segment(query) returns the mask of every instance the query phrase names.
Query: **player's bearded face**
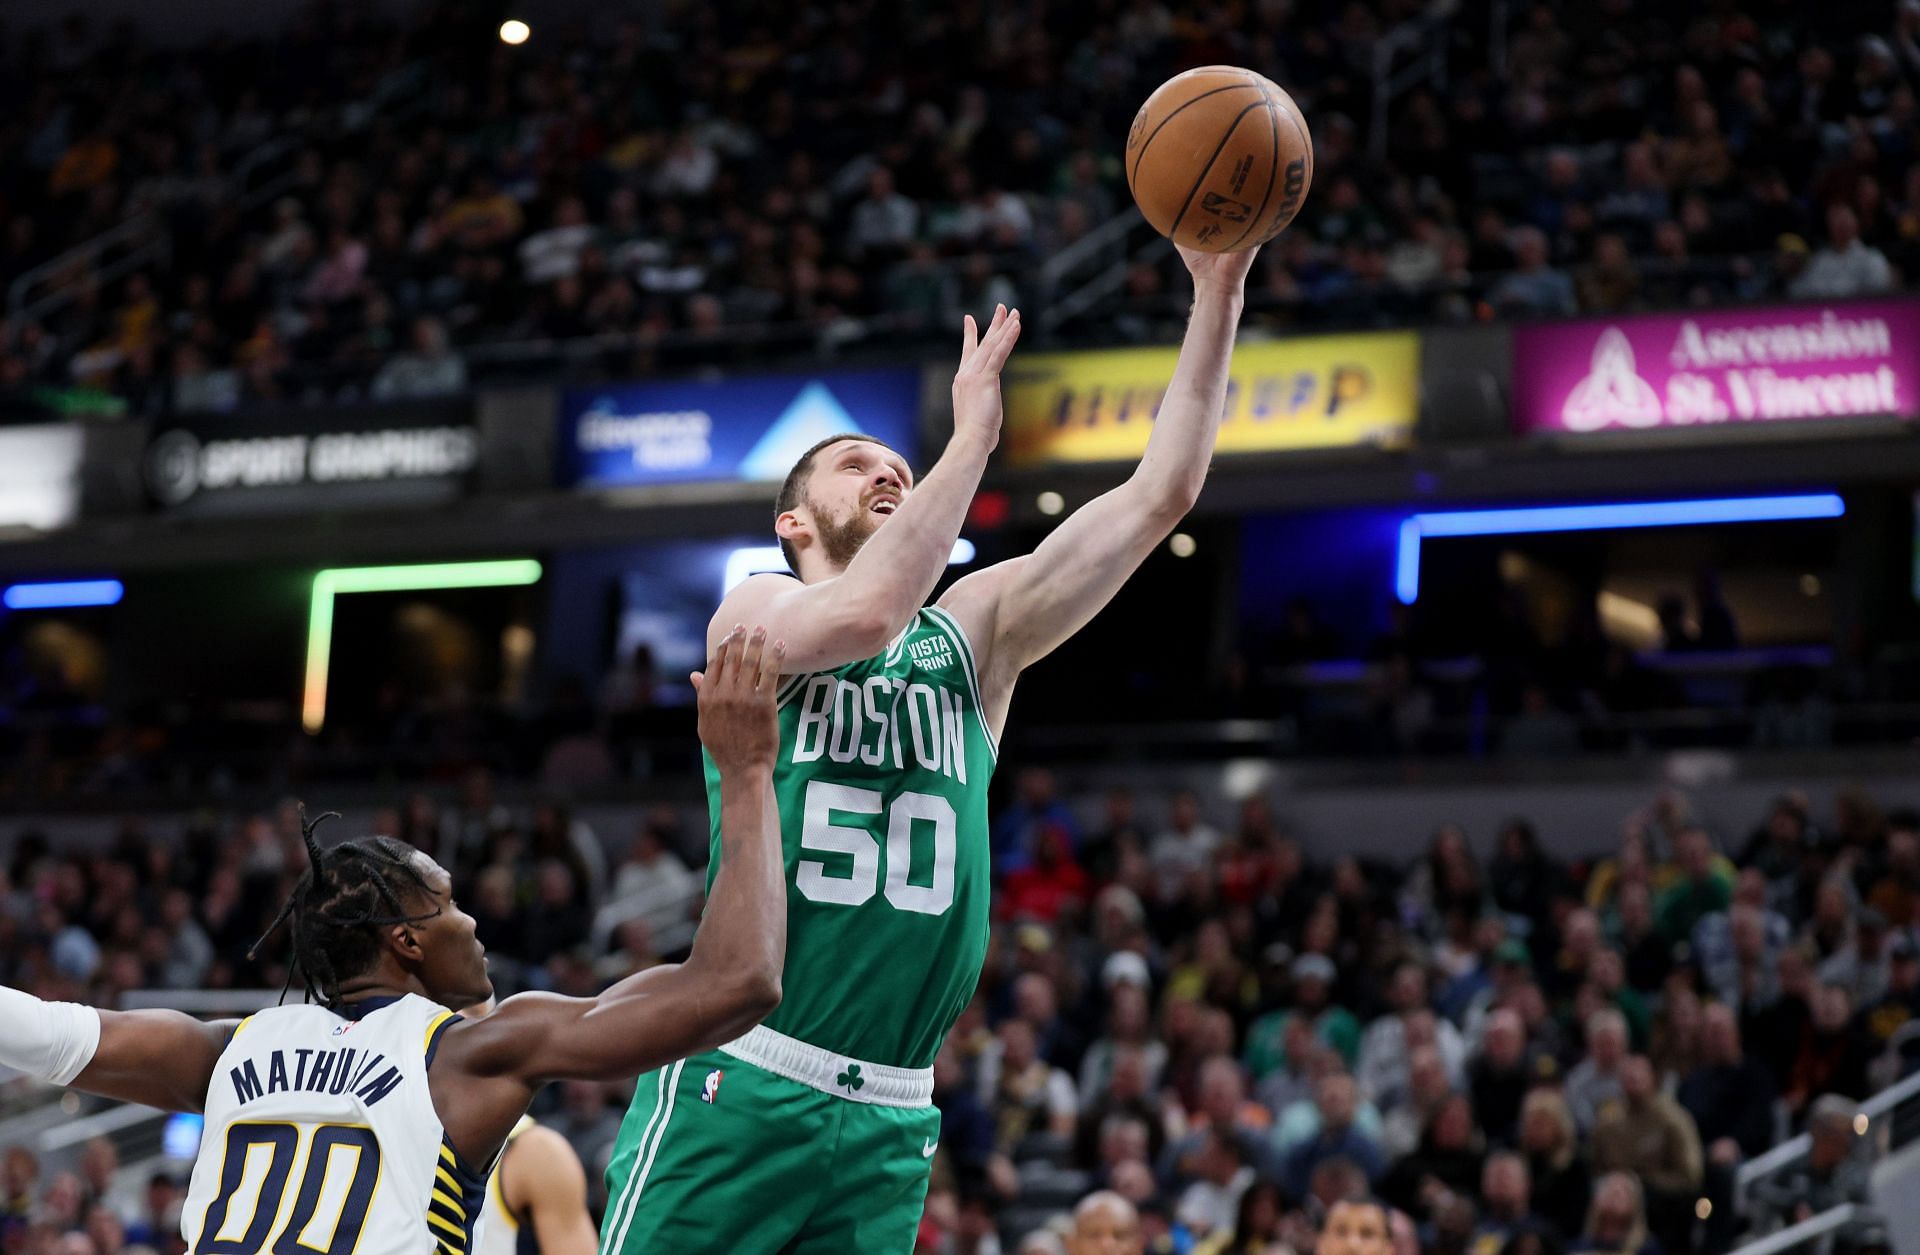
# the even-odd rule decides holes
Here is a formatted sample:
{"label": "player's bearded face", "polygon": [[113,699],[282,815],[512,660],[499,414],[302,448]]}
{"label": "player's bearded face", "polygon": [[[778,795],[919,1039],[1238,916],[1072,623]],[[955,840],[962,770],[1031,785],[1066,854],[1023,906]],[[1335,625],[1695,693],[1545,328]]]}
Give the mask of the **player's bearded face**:
{"label": "player's bearded face", "polygon": [[864,493],[861,499],[850,504],[837,513],[829,506],[810,499],[807,503],[823,556],[836,566],[843,567],[852,561],[866,541],[876,532],[886,516],[875,511]]}

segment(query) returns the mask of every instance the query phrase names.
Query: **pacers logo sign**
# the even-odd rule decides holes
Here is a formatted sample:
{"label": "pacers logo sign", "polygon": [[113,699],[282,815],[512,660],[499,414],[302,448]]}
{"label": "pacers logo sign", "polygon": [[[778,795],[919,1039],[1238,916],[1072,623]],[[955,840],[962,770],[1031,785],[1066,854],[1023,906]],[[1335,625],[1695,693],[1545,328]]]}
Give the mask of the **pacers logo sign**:
{"label": "pacers logo sign", "polygon": [[[1418,409],[1419,341],[1414,332],[1334,336],[1241,346],[1234,352],[1218,449],[1221,454],[1280,451],[1370,444],[1398,448],[1409,441]],[[1008,363],[1005,409],[1012,465],[1133,460],[1142,455],[1178,355],[1173,347],[1037,355]]]}

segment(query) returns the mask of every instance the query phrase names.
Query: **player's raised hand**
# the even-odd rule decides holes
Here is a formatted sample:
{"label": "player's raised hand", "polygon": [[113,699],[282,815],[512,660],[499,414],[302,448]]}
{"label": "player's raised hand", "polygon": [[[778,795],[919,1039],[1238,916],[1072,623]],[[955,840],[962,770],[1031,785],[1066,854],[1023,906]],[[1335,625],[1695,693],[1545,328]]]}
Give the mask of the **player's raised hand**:
{"label": "player's raised hand", "polygon": [[775,698],[785,654],[784,640],[768,644],[766,629],[757,626],[749,636],[743,625],[736,625],[720,644],[705,672],[695,672],[690,676],[697,693],[699,736],[723,775],[742,772],[771,771],[778,752],[779,735]]}
{"label": "player's raised hand", "polygon": [[1233,252],[1203,252],[1176,245],[1177,250],[1192,276],[1197,293],[1204,288],[1214,288],[1236,295],[1243,293],[1245,280],[1259,251],[1258,246]]}
{"label": "player's raised hand", "polygon": [[953,398],[956,433],[971,433],[987,440],[990,446],[997,443],[1002,421],[1000,373],[1019,336],[1021,327],[1019,311],[1000,304],[987,331],[982,337],[971,314],[964,318],[962,356],[953,384]]}

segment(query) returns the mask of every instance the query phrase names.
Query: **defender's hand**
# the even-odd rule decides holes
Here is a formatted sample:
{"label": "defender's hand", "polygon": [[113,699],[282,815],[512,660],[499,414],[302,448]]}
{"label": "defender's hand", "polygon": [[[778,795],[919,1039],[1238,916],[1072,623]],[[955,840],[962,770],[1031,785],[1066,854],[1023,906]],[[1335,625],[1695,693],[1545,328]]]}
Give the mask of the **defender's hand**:
{"label": "defender's hand", "polygon": [[1002,422],[1000,372],[1020,334],[1021,325],[1019,311],[1000,304],[984,337],[980,336],[974,318],[969,314],[964,320],[962,357],[952,388],[956,435],[969,433],[985,440],[989,448],[997,444]]}
{"label": "defender's hand", "polygon": [[697,693],[699,735],[723,776],[741,772],[771,771],[778,754],[779,734],[775,697],[785,653],[785,641],[776,641],[768,648],[765,628],[756,626],[749,638],[743,625],[736,625],[719,646],[706,671],[693,673],[690,677]]}
{"label": "defender's hand", "polygon": [[1235,295],[1242,295],[1246,278],[1259,251],[1258,246],[1240,251],[1220,253],[1207,253],[1176,245],[1177,250],[1192,276],[1197,295],[1202,289],[1213,289]]}

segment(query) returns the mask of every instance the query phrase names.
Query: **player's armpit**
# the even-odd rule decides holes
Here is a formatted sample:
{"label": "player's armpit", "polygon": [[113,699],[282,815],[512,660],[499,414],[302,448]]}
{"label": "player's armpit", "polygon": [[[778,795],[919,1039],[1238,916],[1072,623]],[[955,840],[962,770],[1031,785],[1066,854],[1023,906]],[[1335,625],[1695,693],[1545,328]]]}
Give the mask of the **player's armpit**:
{"label": "player's armpit", "polygon": [[240,1021],[205,1022],[172,1010],[101,1011],[100,1016],[100,1041],[92,1059],[73,1081],[72,1088],[106,1097],[171,1111],[202,1112],[212,1074],[221,1054]]}

